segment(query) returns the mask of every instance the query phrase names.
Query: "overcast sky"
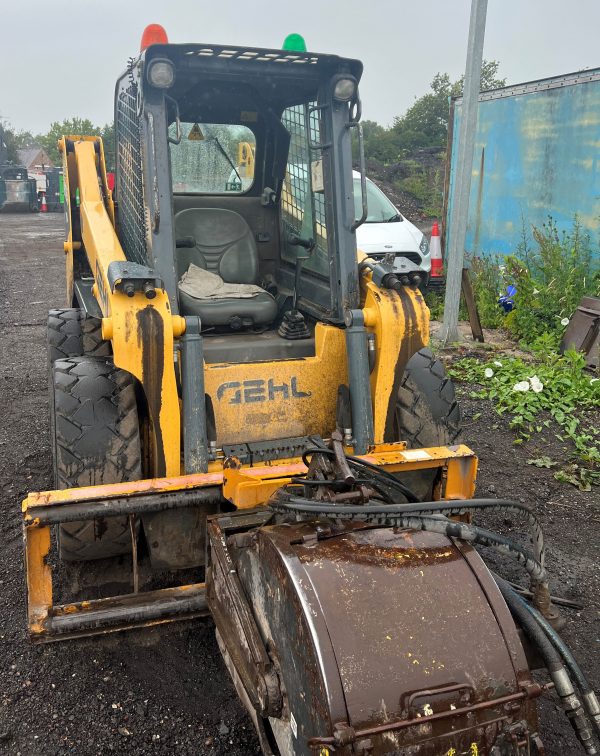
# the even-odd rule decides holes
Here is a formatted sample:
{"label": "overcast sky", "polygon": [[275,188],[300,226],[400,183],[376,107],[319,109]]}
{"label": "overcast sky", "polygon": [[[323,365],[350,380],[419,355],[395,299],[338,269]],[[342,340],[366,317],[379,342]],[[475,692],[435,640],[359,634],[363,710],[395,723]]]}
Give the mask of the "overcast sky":
{"label": "overcast sky", "polygon": [[[362,59],[365,69],[361,85],[364,118],[388,124],[426,90],[436,72],[446,71],[455,79],[464,72],[470,0],[219,0],[77,0],[0,0],[0,115],[17,128],[43,133],[53,121],[75,116],[86,117],[100,125],[112,119],[114,83],[129,57],[136,54],[144,25],[155,21],[165,26],[171,42],[206,42],[278,48],[290,31],[303,34],[310,51],[325,52]],[[484,57],[501,61],[500,73],[511,84],[599,66],[598,35],[600,28],[600,1],[588,0],[489,0]]]}

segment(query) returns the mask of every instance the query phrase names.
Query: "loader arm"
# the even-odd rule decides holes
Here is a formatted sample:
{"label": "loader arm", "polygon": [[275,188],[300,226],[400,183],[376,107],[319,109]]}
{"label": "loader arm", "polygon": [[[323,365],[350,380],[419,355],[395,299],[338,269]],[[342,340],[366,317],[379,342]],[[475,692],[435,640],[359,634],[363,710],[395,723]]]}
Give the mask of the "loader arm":
{"label": "loader arm", "polygon": [[[154,477],[178,475],[180,471],[180,415],[174,364],[174,337],[180,336],[186,328],[183,318],[172,315],[168,295],[153,270],[127,260],[116,233],[114,223],[114,208],[107,182],[101,138],[76,136],[62,138],[58,144],[64,158],[66,212],[68,221],[68,237],[64,247],[67,255],[67,281],[73,281],[73,255],[80,247],[84,250],[95,281],[92,291],[102,313],[102,337],[111,341],[115,365],[133,375],[141,384],[146,400],[153,438],[151,472]],[[78,189],[79,208],[74,200]]]}

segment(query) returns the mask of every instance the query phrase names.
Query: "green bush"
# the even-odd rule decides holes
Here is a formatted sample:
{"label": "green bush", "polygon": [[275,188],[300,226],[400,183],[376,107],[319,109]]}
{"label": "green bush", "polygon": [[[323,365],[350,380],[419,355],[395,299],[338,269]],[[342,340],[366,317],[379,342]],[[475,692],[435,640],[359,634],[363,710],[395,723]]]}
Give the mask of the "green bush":
{"label": "green bush", "polygon": [[533,237],[537,247],[533,251],[525,238],[516,256],[507,256],[505,276],[516,286],[515,307],[505,320],[507,328],[527,345],[535,345],[540,338],[545,338],[547,344],[558,346],[567,324],[584,295],[597,296],[600,292],[600,279],[597,269],[594,274],[591,238],[583,229],[576,216],[571,230],[559,232],[552,218],[540,228],[533,228]]}
{"label": "green bush", "polygon": [[[600,296],[600,270],[593,254],[593,248],[589,233],[583,231],[577,216],[570,230],[559,232],[552,218],[540,228],[533,227],[533,248],[524,232],[522,241],[514,255],[503,257],[470,257],[468,261],[473,290],[482,326],[486,328],[506,327],[521,343],[523,347],[545,352],[555,351],[558,347],[567,325],[583,296]],[[443,297],[429,292],[425,298],[435,320],[443,318]],[[499,296],[505,292],[509,284],[515,285],[514,308],[507,315],[498,303]],[[461,300],[460,318],[467,319],[466,311]]]}
{"label": "green bush", "polygon": [[502,268],[497,257],[485,258],[472,257],[470,261],[470,274],[474,295],[482,326],[486,328],[497,328],[503,325],[505,314],[498,302],[500,294],[506,287],[503,281]]}
{"label": "green bush", "polygon": [[430,320],[442,320],[444,309],[444,298],[440,293],[433,291],[427,291],[424,296],[425,301],[430,311]]}
{"label": "green bush", "polygon": [[[444,294],[430,290],[425,293],[424,299],[430,311],[430,319],[439,321],[443,320],[445,299]],[[459,320],[468,320],[468,313],[463,299],[461,298],[459,310]]]}
{"label": "green bush", "polygon": [[423,211],[426,216],[433,218],[442,216],[443,206],[443,172],[439,167],[428,169],[420,165],[416,160],[404,160],[403,165],[408,172],[408,176],[394,183],[397,189],[413,196],[422,206]]}
{"label": "green bush", "polygon": [[[499,293],[502,287],[502,276],[500,268],[496,260],[484,258],[473,258],[469,260],[472,286],[482,326],[486,328],[496,328],[502,326],[504,319],[504,312],[498,304]],[[425,296],[425,301],[430,310],[430,316],[432,320],[442,320],[444,309],[444,295],[434,291],[428,291]],[[468,313],[462,296],[459,311],[459,319],[468,320]]]}

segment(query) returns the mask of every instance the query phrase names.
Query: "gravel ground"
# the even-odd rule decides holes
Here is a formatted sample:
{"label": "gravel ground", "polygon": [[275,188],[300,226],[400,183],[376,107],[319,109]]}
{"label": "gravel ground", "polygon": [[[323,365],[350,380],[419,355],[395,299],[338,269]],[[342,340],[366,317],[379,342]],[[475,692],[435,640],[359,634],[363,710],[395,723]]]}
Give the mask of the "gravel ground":
{"label": "gravel ground", "polygon": [[[84,756],[114,752],[132,754],[259,754],[251,724],[237,698],[219,655],[210,621],[197,621],[99,638],[32,647],[25,633],[25,598],[19,506],[27,491],[48,489],[51,483],[47,420],[47,389],[45,343],[45,321],[48,309],[63,302],[62,215],[0,215],[0,334],[1,370],[0,489],[0,657],[2,668],[0,687],[0,752],[23,756],[80,754]],[[600,678],[598,623],[600,516],[592,494],[585,494],[553,480],[551,471],[532,468],[524,462],[537,450],[512,445],[513,435],[484,402],[465,401],[466,438],[480,455],[479,495],[513,496],[536,507],[545,524],[549,553],[548,563],[556,592],[583,602],[585,610],[568,613],[569,624],[563,633],[596,686]],[[578,753],[570,727],[551,698],[542,704],[541,729],[548,756]],[[551,436],[542,452],[556,455],[562,452]]]}
{"label": "gravel ground", "polygon": [[0,337],[1,367],[0,415],[3,419],[0,435],[0,490],[0,659],[3,665],[0,686],[0,752],[24,756],[75,754],[89,756],[110,752],[133,754],[231,754],[240,756],[260,753],[253,728],[238,699],[220,657],[210,621],[187,622],[128,633],[33,647],[25,633],[25,591],[19,506],[28,491],[51,488],[51,468],[47,424],[47,387],[45,341],[45,324],[48,308],[64,303],[63,215],[0,215]]}

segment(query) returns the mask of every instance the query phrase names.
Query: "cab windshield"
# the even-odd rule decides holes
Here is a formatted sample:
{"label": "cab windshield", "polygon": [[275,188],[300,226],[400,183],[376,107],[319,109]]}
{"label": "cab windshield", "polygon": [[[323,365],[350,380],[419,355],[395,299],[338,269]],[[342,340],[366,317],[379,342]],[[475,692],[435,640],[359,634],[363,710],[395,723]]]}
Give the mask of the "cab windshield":
{"label": "cab windshield", "polygon": [[[256,143],[254,134],[248,127],[241,125],[181,122],[181,139],[170,144],[173,191],[179,193],[221,194],[226,193],[242,194],[251,188],[254,180],[254,158]],[[169,137],[174,141],[177,137],[177,125],[174,123],[169,126]]]}
{"label": "cab windshield", "polygon": [[[392,203],[380,189],[372,181],[366,180],[368,214],[365,223],[401,222],[403,218],[398,212]],[[361,182],[359,178],[354,178],[354,185],[355,217],[358,220],[362,215]]]}

